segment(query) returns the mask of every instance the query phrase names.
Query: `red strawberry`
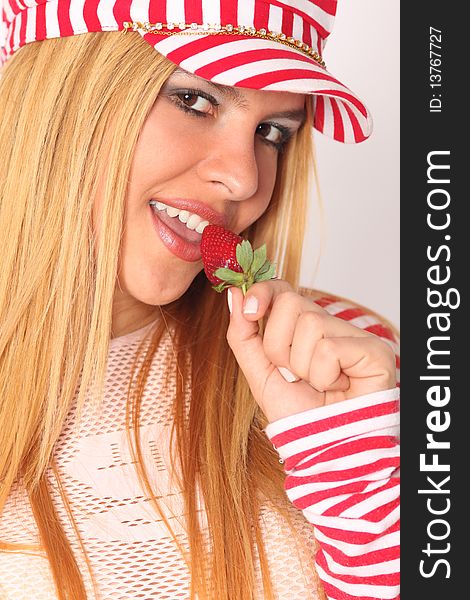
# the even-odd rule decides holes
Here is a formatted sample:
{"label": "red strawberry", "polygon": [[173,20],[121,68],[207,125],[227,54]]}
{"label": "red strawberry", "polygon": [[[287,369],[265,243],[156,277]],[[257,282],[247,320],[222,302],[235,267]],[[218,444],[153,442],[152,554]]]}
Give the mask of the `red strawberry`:
{"label": "red strawberry", "polygon": [[253,283],[273,278],[276,269],[266,258],[266,244],[253,251],[251,243],[240,236],[217,225],[207,225],[203,231],[200,246],[204,269],[207,277],[216,291],[221,292],[226,288],[232,286],[240,287],[244,294]]}
{"label": "red strawberry", "polygon": [[205,272],[207,277],[212,284],[217,285],[221,284],[222,280],[214,275],[215,271],[220,268],[226,268],[238,273],[242,273],[242,267],[237,263],[236,252],[236,247],[243,241],[242,237],[217,225],[209,225],[204,228],[201,240],[200,248]]}

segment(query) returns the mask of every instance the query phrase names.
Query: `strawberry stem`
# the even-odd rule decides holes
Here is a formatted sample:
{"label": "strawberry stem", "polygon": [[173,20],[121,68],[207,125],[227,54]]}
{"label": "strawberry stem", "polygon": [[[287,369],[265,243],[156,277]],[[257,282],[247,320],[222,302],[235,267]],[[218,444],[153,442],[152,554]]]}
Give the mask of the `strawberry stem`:
{"label": "strawberry stem", "polygon": [[[244,240],[236,246],[236,263],[233,270],[227,266],[218,268],[211,274],[220,282],[212,286],[214,290],[220,293],[228,287],[232,286],[239,287],[242,291],[245,297],[248,289],[255,283],[272,279],[275,275],[275,265],[270,263],[266,256],[266,244],[253,251],[249,240]],[[230,264],[228,259],[225,264]],[[208,276],[211,281],[213,280]]]}

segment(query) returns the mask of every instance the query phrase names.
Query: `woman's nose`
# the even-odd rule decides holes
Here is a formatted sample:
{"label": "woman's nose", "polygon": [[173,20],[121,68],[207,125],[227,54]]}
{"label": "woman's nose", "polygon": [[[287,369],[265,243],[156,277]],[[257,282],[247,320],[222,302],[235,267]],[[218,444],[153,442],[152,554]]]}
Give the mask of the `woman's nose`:
{"label": "woman's nose", "polygon": [[226,189],[223,193],[227,195],[227,199],[236,201],[250,198],[257,192],[259,184],[259,175],[253,136],[231,135],[221,139],[206,141],[207,147],[202,149],[202,156],[198,163],[197,169],[199,177],[205,182],[211,183],[215,186],[222,186]]}

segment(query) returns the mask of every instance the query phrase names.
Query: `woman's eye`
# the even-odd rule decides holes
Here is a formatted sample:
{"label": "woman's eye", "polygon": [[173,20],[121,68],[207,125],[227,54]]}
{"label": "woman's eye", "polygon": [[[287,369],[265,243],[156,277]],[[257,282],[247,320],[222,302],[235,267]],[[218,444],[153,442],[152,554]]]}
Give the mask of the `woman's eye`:
{"label": "woman's eye", "polygon": [[257,128],[257,133],[261,135],[266,141],[271,143],[275,145],[278,145],[283,142],[285,136],[285,132],[280,130],[279,128],[271,124],[267,123],[262,123]]}
{"label": "woman's eye", "polygon": [[196,93],[188,92],[176,94],[181,103],[187,108],[197,112],[204,113],[210,113],[213,107],[213,105],[210,100]]}
{"label": "woman's eye", "polygon": [[[219,105],[216,99],[199,90],[186,89],[172,92],[169,97],[180,109],[195,117],[205,117],[209,115],[215,115],[215,110]],[[281,151],[293,134],[289,128],[276,124],[270,123],[262,123],[256,127],[256,134],[267,144]]]}

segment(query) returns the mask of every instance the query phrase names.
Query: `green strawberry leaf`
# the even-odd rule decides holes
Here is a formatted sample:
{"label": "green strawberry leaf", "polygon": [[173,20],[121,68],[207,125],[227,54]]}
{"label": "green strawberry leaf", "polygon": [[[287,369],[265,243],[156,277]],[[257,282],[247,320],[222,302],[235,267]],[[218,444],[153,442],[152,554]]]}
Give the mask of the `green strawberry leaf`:
{"label": "green strawberry leaf", "polygon": [[236,257],[239,265],[246,274],[249,270],[253,261],[253,250],[251,244],[248,240],[244,240],[236,246]]}
{"label": "green strawberry leaf", "polygon": [[236,257],[239,266],[242,270],[242,272],[235,271],[227,267],[218,268],[212,274],[221,281],[218,285],[212,285],[212,288],[219,293],[232,286],[239,287],[245,296],[247,291],[254,283],[275,278],[276,265],[270,263],[267,257],[267,249],[265,244],[253,251],[251,243],[247,240],[242,240],[236,247]]}
{"label": "green strawberry leaf", "polygon": [[254,251],[254,256],[253,261],[251,267],[251,271],[254,276],[261,267],[265,264],[267,251],[266,250],[266,243],[261,246]]}
{"label": "green strawberry leaf", "polygon": [[268,280],[274,277],[275,273],[275,265],[269,265],[269,267],[267,271],[263,273],[259,274],[259,272],[256,276],[256,282]]}
{"label": "green strawberry leaf", "polygon": [[256,279],[258,279],[258,277],[264,274],[268,271],[271,266],[271,263],[268,261],[266,261],[263,265],[256,273]]}
{"label": "green strawberry leaf", "polygon": [[222,280],[226,283],[235,284],[242,283],[244,279],[243,273],[239,273],[232,270],[224,267],[225,268],[219,268],[214,272],[214,276]]}

